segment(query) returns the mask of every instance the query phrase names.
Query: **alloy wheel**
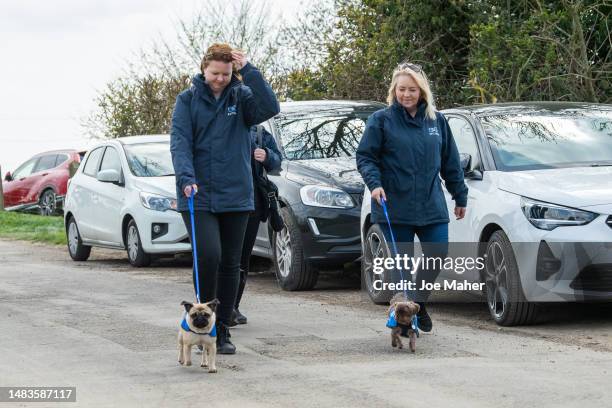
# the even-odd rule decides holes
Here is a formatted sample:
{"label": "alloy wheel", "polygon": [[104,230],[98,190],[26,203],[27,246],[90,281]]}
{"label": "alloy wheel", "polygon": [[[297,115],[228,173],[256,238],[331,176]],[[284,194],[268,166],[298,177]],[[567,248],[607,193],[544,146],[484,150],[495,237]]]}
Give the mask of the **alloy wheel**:
{"label": "alloy wheel", "polygon": [[275,246],[276,256],[279,272],[284,278],[288,277],[290,272],[292,259],[292,252],[290,236],[287,228],[285,228],[276,234]]}
{"label": "alloy wheel", "polygon": [[501,245],[495,241],[490,243],[486,252],[485,275],[485,280],[487,295],[488,307],[496,319],[501,319],[509,305],[509,297],[508,272],[507,263]]}
{"label": "alloy wheel", "polygon": [[372,294],[379,293],[373,288],[374,274],[373,267],[374,259],[378,258],[382,258],[385,256],[384,245],[384,241],[377,232],[370,232],[367,237],[368,250],[364,259],[366,270],[368,271],[367,278],[367,282],[368,288]]}
{"label": "alloy wheel", "polygon": [[137,228],[135,226],[131,226],[128,230],[128,235],[127,239],[128,251],[129,256],[132,261],[135,261],[138,255],[139,247],[139,240]]}
{"label": "alloy wheel", "polygon": [[40,215],[47,216],[54,215],[56,206],[55,199],[55,192],[48,190],[43,193],[40,199],[39,207],[40,205]]}
{"label": "alloy wheel", "polygon": [[74,222],[70,222],[68,230],[68,243],[70,252],[74,255],[77,253],[79,241],[79,237],[78,230],[76,224],[76,222],[72,221]]}

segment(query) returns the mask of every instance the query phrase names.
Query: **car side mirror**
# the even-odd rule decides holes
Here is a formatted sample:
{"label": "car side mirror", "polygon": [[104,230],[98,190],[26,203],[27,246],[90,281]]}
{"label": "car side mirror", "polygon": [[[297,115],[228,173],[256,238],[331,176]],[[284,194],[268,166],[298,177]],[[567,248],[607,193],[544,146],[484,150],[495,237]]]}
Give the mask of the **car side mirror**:
{"label": "car side mirror", "polygon": [[472,155],[465,153],[460,153],[460,160],[461,166],[463,170],[465,179],[482,180],[483,178],[482,172],[478,169],[472,169]]}
{"label": "car side mirror", "polygon": [[119,184],[121,179],[120,175],[118,171],[114,169],[105,169],[107,170],[102,170],[98,172],[97,176],[97,180],[101,182],[117,184]]}
{"label": "car side mirror", "polygon": [[13,181],[13,178],[11,172],[7,172],[5,176],[4,180],[8,182]]}

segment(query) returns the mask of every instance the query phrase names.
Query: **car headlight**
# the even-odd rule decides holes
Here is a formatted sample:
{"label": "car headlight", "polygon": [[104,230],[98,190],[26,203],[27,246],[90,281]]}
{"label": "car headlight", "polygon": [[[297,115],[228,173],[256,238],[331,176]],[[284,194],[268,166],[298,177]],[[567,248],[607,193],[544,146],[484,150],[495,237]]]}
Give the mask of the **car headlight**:
{"label": "car headlight", "polygon": [[140,192],[140,198],[141,202],[144,207],[153,210],[158,211],[177,210],[177,203],[176,199],[155,194],[143,192]]}
{"label": "car headlight", "polygon": [[300,196],[302,201],[305,205],[330,208],[351,208],[355,205],[349,194],[341,190],[336,188],[318,185],[305,185],[300,190]]}
{"label": "car headlight", "polygon": [[531,224],[537,228],[549,231],[562,226],[573,226],[584,225],[589,223],[598,216],[598,214],[582,210],[565,207],[559,205],[538,201],[521,196],[521,207],[524,214]]}

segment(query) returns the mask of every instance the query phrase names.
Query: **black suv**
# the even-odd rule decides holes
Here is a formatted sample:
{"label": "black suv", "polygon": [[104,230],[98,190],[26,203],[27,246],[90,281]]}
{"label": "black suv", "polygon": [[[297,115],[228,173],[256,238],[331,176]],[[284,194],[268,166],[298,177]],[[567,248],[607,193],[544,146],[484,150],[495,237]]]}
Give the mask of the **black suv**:
{"label": "black suv", "polygon": [[268,225],[261,223],[253,254],[273,259],[277,277],[284,290],[304,290],[313,288],[316,284],[319,266],[337,266],[357,260],[361,255],[360,230],[360,213],[364,184],[357,170],[354,155],[363,133],[367,119],[374,112],[386,106],[380,103],[364,101],[306,101],[281,103],[281,114],[263,124],[274,136],[283,156],[282,169],[276,174],[269,174],[269,178],[278,185],[281,211],[286,228],[275,234]]}

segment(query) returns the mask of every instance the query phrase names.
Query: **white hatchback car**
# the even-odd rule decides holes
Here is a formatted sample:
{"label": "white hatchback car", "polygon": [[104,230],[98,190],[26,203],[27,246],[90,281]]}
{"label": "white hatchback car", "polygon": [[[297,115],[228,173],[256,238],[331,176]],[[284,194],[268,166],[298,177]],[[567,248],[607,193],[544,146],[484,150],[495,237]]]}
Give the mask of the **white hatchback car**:
{"label": "white hatchback car", "polygon": [[[452,214],[454,203],[444,189],[450,214],[449,237],[451,252],[455,243],[479,243],[470,245],[476,256],[487,255],[484,270],[465,273],[465,278],[475,282],[483,282],[489,311],[499,325],[529,324],[537,318],[538,302],[612,300],[612,105],[568,103],[521,103],[458,108],[444,111],[461,154],[469,196],[466,218],[457,222]],[[391,253],[379,227],[370,222],[371,198],[366,188],[361,213],[362,257],[362,278],[364,286],[374,302],[385,302],[390,294],[374,289],[372,259]]]}
{"label": "white hatchback car", "polygon": [[169,254],[192,251],[189,239],[182,217],[176,210],[175,180],[169,145],[171,138],[167,135],[135,136],[109,140],[91,149],[85,157],[80,167],[69,183],[64,212],[69,254],[74,260],[83,261],[89,257],[92,246],[117,249],[126,249],[129,261],[133,266],[145,266],[150,263],[152,255]]}

